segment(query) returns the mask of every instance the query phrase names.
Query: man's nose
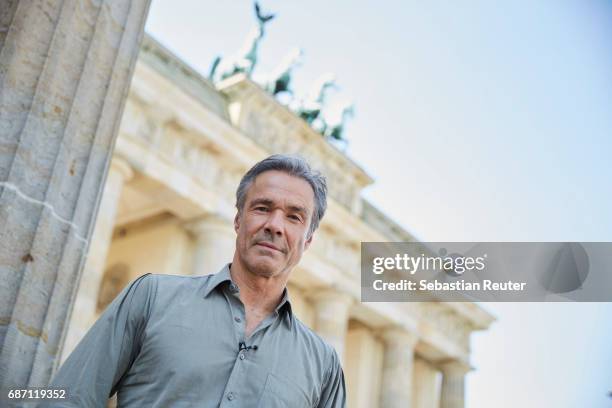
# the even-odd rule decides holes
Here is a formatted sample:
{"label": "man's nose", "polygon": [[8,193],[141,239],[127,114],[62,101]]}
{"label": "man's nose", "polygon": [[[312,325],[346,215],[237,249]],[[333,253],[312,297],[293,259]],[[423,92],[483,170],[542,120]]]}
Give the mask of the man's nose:
{"label": "man's nose", "polygon": [[264,227],[265,231],[275,235],[282,236],[284,217],[282,211],[278,210],[270,212],[269,216]]}

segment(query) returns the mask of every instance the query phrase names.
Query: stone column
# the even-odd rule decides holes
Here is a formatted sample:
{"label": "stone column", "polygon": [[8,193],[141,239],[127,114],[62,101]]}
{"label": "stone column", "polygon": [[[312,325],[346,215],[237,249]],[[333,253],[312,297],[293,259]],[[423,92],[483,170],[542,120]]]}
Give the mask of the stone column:
{"label": "stone column", "polygon": [[384,332],[382,336],[385,346],[383,361],[382,386],[381,389],[381,408],[405,408],[411,406],[412,398],[412,381],[414,354],[414,349],[418,339],[416,334],[400,329],[389,329]]}
{"label": "stone column", "polygon": [[138,53],[150,0],[109,0],[105,1],[53,0],[39,1],[7,0],[0,2],[0,243],[0,388],[46,385],[56,366],[85,257],[133,69]]}
{"label": "stone column", "polygon": [[441,392],[440,407],[443,408],[464,408],[465,376],[471,369],[470,365],[460,361],[454,360],[441,364],[440,366],[443,376]]}
{"label": "stone column", "polygon": [[380,399],[381,378],[378,374],[382,372],[383,350],[382,342],[376,338],[374,331],[370,328],[356,322],[351,321],[348,329],[345,353],[345,363],[343,367],[345,375],[348,399],[351,403],[351,408],[367,408],[378,407]]}
{"label": "stone column", "polygon": [[125,183],[132,178],[134,173],[128,163],[122,159],[115,157],[112,160],[103,192],[95,226],[80,282],[74,305],[75,311],[72,315],[62,353],[61,362],[65,360],[95,321],[97,301],[102,280],[108,252],[111,242],[120,197]]}
{"label": "stone column", "polygon": [[231,262],[235,251],[236,237],[232,220],[217,214],[208,214],[198,219],[189,222],[185,226],[195,238],[195,245],[193,257],[193,264],[192,275],[204,275],[218,272],[225,264]]}
{"label": "stone column", "polygon": [[438,396],[439,392],[437,381],[438,371],[426,361],[420,358],[415,358],[413,374],[413,391],[412,408],[437,408],[439,400]]}
{"label": "stone column", "polygon": [[349,310],[353,300],[350,295],[333,290],[321,290],[309,296],[313,303],[314,315],[314,328],[316,332],[334,347],[341,361],[344,359],[344,352],[349,315]]}

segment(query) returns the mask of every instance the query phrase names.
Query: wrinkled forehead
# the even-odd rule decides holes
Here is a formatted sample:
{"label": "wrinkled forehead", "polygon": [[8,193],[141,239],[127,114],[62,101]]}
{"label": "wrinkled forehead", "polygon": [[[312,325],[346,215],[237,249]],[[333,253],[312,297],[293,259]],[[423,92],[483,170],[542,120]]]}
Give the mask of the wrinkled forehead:
{"label": "wrinkled forehead", "polygon": [[265,200],[277,205],[292,206],[297,206],[305,208],[308,213],[312,214],[314,207],[314,192],[311,186],[307,181],[300,177],[294,176],[284,172],[278,171],[266,171],[257,176],[247,191],[245,205],[257,201]]}

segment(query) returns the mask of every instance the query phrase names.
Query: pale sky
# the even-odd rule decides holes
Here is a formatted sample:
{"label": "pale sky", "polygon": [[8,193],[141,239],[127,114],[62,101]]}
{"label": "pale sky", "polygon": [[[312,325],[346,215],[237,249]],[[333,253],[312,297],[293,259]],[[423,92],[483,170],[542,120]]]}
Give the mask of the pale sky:
{"label": "pale sky", "polygon": [[[612,139],[612,4],[603,0],[483,1],[301,1],[262,0],[262,8],[278,14],[266,28],[256,73],[263,75],[272,70],[293,45],[304,49],[303,65],[295,71],[294,88],[299,95],[305,93],[314,79],[329,70],[337,75],[340,89],[332,95],[332,102],[353,100],[357,114],[347,127],[348,155],[367,170],[377,182],[363,194],[422,241],[612,241]],[[467,408],[510,407],[611,407],[612,401],[606,394],[612,390],[612,304],[509,304],[483,304],[499,318],[490,330],[473,336],[473,364],[476,370],[468,376]],[[200,72],[206,75],[214,56],[234,54],[255,22],[250,0],[209,1],[205,0],[153,0],[146,31]]]}

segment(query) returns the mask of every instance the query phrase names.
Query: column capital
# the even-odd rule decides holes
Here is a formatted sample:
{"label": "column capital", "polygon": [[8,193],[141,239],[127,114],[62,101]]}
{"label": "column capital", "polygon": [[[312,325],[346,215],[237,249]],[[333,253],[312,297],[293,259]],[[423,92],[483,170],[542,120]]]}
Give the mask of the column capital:
{"label": "column capital", "polygon": [[380,337],[387,346],[394,346],[394,345],[406,347],[407,346],[414,348],[419,340],[419,336],[416,332],[410,331],[400,327],[389,327],[382,330],[379,335]]}
{"label": "column capital", "polygon": [[198,238],[205,234],[209,234],[213,231],[227,233],[233,236],[235,233],[233,226],[233,220],[224,215],[217,213],[208,213],[198,217],[187,221],[183,224],[186,230],[192,234],[196,238]]}
{"label": "column capital", "polygon": [[438,366],[442,371],[443,375],[441,391],[440,408],[463,408],[465,405],[465,374],[471,370],[470,365],[466,362],[458,359],[441,362]]}
{"label": "column capital", "polygon": [[330,301],[350,307],[354,302],[354,298],[350,294],[342,292],[336,289],[330,288],[326,288],[319,290],[311,290],[307,291],[306,296],[307,298],[316,303],[321,303]]}
{"label": "column capital", "polygon": [[194,240],[192,274],[197,275],[216,273],[226,264],[232,261],[235,251],[236,234],[234,230],[232,220],[228,217],[222,214],[214,212],[206,214],[183,223],[183,226]]}
{"label": "column capital", "polygon": [[446,360],[438,364],[439,369],[441,370],[444,375],[457,376],[463,376],[474,368],[470,366],[470,364],[462,360]]}
{"label": "column capital", "polygon": [[133,178],[134,174],[134,171],[128,161],[122,158],[115,156],[113,156],[110,163],[109,169],[109,173],[114,172],[120,174],[124,182],[126,182]]}

